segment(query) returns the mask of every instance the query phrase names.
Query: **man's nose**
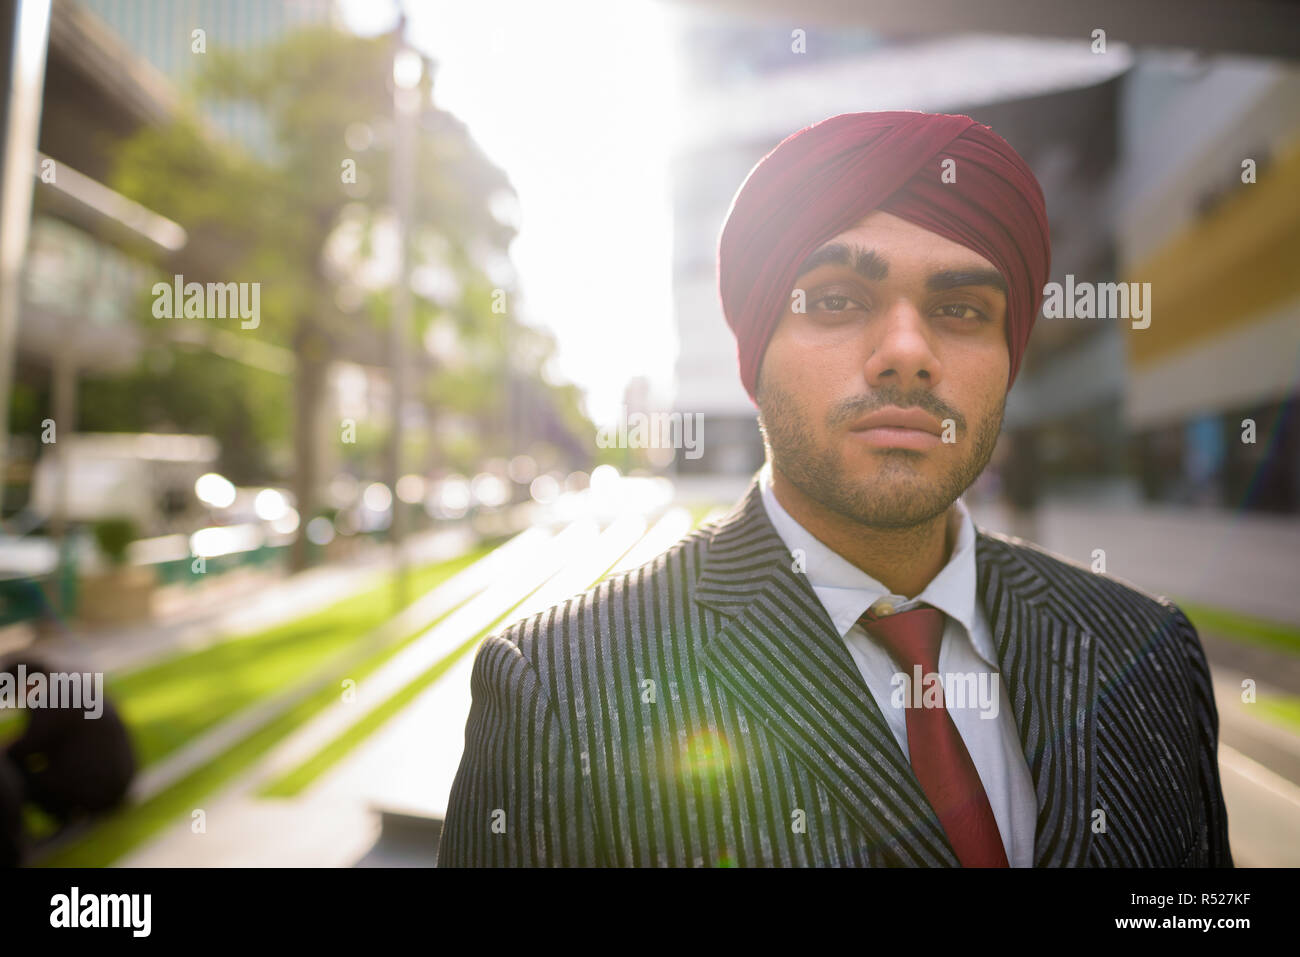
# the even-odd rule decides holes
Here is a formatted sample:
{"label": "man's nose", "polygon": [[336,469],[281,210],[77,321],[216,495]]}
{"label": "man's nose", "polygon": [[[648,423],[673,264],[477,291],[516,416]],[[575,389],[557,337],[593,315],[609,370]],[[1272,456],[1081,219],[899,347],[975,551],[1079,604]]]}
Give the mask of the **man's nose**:
{"label": "man's nose", "polygon": [[933,332],[924,316],[910,300],[903,299],[896,302],[868,326],[870,353],[864,369],[868,383],[874,387],[893,386],[907,389],[919,385],[932,388],[941,380],[942,369],[934,347]]}

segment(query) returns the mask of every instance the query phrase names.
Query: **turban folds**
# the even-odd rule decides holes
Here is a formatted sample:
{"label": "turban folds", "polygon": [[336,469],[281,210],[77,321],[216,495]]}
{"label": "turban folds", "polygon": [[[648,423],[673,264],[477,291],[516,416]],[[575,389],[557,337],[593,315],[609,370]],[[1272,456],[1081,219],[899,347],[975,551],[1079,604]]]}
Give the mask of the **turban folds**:
{"label": "turban folds", "polygon": [[[1050,239],[1043,191],[1025,162],[998,134],[967,116],[901,111],[844,113],[819,121],[787,137],[754,166],[733,199],[720,235],[717,256],[718,288],[724,314],[737,339],[742,383],[754,399],[760,366],[768,342],[789,305],[799,266],[810,253],[875,210],[883,210],[976,251],[996,266],[1008,284],[1006,330],[1010,361],[1008,391],[1015,380],[1050,269]],[[944,161],[950,159],[951,176],[944,176]]]}

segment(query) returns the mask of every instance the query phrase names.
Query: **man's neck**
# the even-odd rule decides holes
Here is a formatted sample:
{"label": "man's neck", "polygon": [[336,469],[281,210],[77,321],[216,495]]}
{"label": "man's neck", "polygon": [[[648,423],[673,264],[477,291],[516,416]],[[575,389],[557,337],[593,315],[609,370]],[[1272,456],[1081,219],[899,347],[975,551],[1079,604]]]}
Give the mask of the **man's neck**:
{"label": "man's neck", "polygon": [[953,544],[950,529],[951,508],[928,522],[902,529],[883,529],[861,524],[827,508],[809,497],[785,478],[777,468],[771,467],[772,491],[781,505],[803,528],[828,547],[883,585],[892,593],[909,598],[917,597],[948,562]]}

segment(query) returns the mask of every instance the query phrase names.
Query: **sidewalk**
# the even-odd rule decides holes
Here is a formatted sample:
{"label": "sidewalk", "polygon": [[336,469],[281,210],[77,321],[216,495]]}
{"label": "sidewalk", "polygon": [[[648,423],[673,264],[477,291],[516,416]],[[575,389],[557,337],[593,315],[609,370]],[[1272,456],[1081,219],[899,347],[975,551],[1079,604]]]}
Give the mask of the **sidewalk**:
{"label": "sidewalk", "polygon": [[[1212,664],[1215,698],[1220,720],[1219,762],[1221,783],[1228,812],[1230,841],[1237,866],[1300,866],[1300,736],[1272,720],[1259,717],[1252,704],[1241,701],[1244,674]],[[1264,701],[1280,693],[1265,681],[1257,681],[1257,700]]]}

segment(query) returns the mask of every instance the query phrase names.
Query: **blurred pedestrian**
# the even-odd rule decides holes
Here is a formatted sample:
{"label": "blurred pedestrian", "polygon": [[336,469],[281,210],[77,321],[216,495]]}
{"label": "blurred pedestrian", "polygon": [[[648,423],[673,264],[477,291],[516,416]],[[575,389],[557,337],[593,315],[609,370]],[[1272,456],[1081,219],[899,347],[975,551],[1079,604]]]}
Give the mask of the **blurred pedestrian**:
{"label": "blurred pedestrian", "polygon": [[[79,706],[26,707],[27,724],[21,736],[8,746],[5,757],[21,780],[24,797],[62,823],[115,807],[124,799],[136,770],[136,760],[127,728],[108,697],[92,703],[83,699]],[[35,675],[45,675],[48,688],[52,671],[46,663],[29,655],[10,659],[0,673],[12,675],[15,682],[23,672],[30,690]]]}
{"label": "blurred pedestrian", "polygon": [[1037,518],[1040,493],[1039,473],[1041,468],[1036,433],[1027,430],[1010,434],[1011,448],[1004,464],[1002,482],[1007,503],[1010,508],[1011,534],[1023,540],[1033,542],[1037,540],[1038,533]]}

